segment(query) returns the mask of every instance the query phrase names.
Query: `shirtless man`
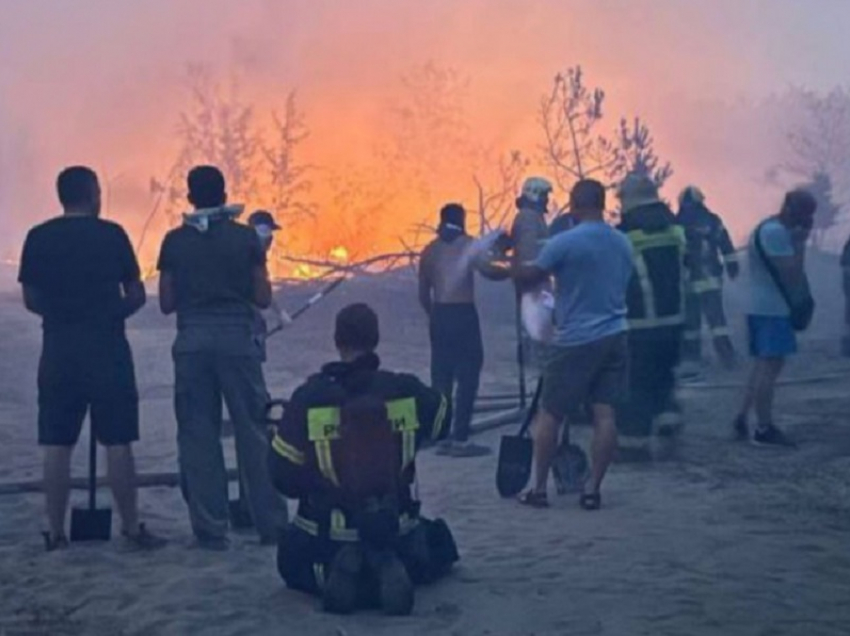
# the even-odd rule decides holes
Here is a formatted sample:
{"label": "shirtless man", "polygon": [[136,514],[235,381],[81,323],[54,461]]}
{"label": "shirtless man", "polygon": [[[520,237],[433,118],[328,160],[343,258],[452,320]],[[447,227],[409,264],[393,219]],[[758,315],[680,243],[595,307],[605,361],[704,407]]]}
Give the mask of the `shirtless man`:
{"label": "shirtless man", "polygon": [[466,213],[462,205],[451,203],[442,208],[436,239],[426,247],[422,256],[419,274],[419,300],[430,321],[432,386],[447,396],[453,396],[457,384],[452,435],[437,451],[441,454],[457,457],[481,456],[490,453],[490,448],[469,443],[469,435],[473,409],[478,390],[483,361],[483,348],[479,319],[475,303],[474,276],[476,271],[491,280],[503,280],[509,276],[508,268],[501,268],[490,262],[486,253],[477,256],[473,239],[466,233],[465,224]]}

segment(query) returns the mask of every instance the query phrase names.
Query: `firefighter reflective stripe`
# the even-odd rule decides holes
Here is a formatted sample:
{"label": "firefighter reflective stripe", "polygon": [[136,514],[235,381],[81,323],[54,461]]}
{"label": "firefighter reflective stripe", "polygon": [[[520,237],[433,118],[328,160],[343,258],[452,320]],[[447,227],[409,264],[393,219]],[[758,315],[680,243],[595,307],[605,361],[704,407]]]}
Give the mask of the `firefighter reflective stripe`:
{"label": "firefighter reflective stripe", "polygon": [[719,290],[722,288],[722,279],[719,277],[707,277],[700,280],[692,281],[690,285],[691,292],[698,294]]}
{"label": "firefighter reflective stripe", "polygon": [[416,441],[416,432],[420,426],[417,414],[416,401],[413,397],[387,401],[387,414],[394,431],[402,433],[402,468],[406,467],[415,459]]}
{"label": "firefighter reflective stripe", "polygon": [[324,565],[320,563],[314,563],[313,566],[314,577],[317,585],[320,590],[324,590],[326,581],[325,580]]}
{"label": "firefighter reflective stripe", "polygon": [[332,509],[330,517],[330,538],[335,541],[346,542],[355,542],[359,540],[359,534],[357,530],[347,528],[345,515],[338,509]]}
{"label": "firefighter reflective stripe", "polygon": [[314,445],[319,469],[323,476],[336,486],[340,484],[334,468],[331,450],[331,441],[340,438],[340,409],[336,407],[316,407],[308,410],[307,416],[308,422],[308,438]]}
{"label": "firefighter reflective stripe", "polygon": [[727,337],[731,336],[731,332],[728,326],[719,326],[710,328],[710,333],[713,338]]}
{"label": "firefighter reflective stripe", "polygon": [[640,252],[651,249],[667,247],[684,247],[685,243],[685,234],[683,229],[679,226],[673,226],[667,231],[652,233],[647,233],[642,230],[634,230],[627,233],[628,238],[632,243],[636,251]]}
{"label": "firefighter reflective stripe", "polygon": [[432,440],[436,441],[440,438],[445,421],[448,405],[448,401],[445,396],[441,396],[441,400],[439,408],[433,424],[432,435]]}
{"label": "firefighter reflective stripe", "polygon": [[415,432],[409,431],[402,431],[402,471],[412,463],[415,458],[416,448],[416,441]]}
{"label": "firefighter reflective stripe", "polygon": [[297,465],[305,465],[305,455],[295,447],[286,442],[276,433],[272,441],[272,447],[274,451],[285,459]]}
{"label": "firefighter reflective stripe", "polygon": [[[340,542],[355,542],[359,540],[359,533],[355,528],[347,528],[345,514],[335,508],[331,513],[329,539]],[[292,521],[292,525],[312,536],[319,537],[319,524],[296,514]],[[405,535],[419,526],[419,518],[410,516],[405,512],[399,518],[400,535]]]}
{"label": "firefighter reflective stripe", "polygon": [[645,329],[657,327],[678,326],[684,324],[684,318],[680,315],[672,315],[674,316],[646,318],[633,318],[629,319],[629,324],[630,328],[639,329]]}
{"label": "firefighter reflective stripe", "polygon": [[326,440],[319,440],[314,443],[319,469],[323,476],[336,486],[339,486],[339,480],[336,474],[333,462],[330,441]]}
{"label": "firefighter reflective stripe", "polygon": [[738,263],[739,261],[738,253],[733,251],[728,253],[723,254],[723,260],[725,264]]}
{"label": "firefighter reflective stripe", "polygon": [[[658,317],[655,301],[655,297],[646,262],[644,252],[652,249],[665,248],[678,248],[680,265],[684,266],[684,249],[686,244],[684,228],[678,226],[672,226],[669,230],[656,233],[647,233],[641,230],[630,231],[626,234],[634,248],[634,261],[635,271],[642,291],[644,316],[639,318],[630,318],[629,323],[630,327],[638,329],[681,325],[684,321],[683,311],[671,316]],[[684,297],[685,277],[681,277],[681,296]]]}
{"label": "firefighter reflective stripe", "polygon": [[292,525],[312,536],[318,536],[318,525],[316,522],[306,519],[300,515],[296,515],[292,521]]}
{"label": "firefighter reflective stripe", "polygon": [[652,288],[645,261],[641,252],[635,252],[635,268],[641,288],[644,305],[644,311],[647,319],[651,319],[655,317],[656,313],[655,306],[655,301]]}

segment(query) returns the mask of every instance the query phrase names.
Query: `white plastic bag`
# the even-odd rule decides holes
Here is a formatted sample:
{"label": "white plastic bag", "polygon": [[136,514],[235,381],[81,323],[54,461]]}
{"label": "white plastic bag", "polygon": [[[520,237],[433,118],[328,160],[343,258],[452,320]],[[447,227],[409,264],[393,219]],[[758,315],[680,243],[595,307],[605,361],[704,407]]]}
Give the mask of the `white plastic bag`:
{"label": "white plastic bag", "polygon": [[533,292],[527,292],[522,295],[520,308],[522,323],[532,340],[544,343],[551,343],[554,337],[554,297],[550,292],[542,290]]}

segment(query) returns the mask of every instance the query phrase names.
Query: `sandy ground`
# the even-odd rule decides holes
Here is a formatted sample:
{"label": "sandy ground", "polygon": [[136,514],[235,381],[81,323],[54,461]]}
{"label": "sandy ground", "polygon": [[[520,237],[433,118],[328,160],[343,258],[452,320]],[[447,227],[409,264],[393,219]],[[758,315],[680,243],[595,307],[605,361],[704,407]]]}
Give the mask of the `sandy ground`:
{"label": "sandy ground", "polygon": [[[127,551],[118,539],[106,545],[75,546],[66,552],[44,554],[41,541],[42,501],[38,495],[0,496],[0,635],[326,634],[330,636],[370,634],[533,635],[850,635],[850,436],[848,430],[850,364],[836,357],[833,319],[819,325],[789,369],[788,378],[829,378],[787,386],[779,396],[779,422],[803,443],[797,452],[765,451],[729,442],[728,423],[735,408],[741,376],[710,373],[709,382],[722,387],[683,390],[689,425],[673,457],[649,467],[614,466],[605,487],[605,509],[592,515],[579,510],[574,496],[557,499],[551,511],[528,510],[498,497],[494,484],[496,457],[456,461],[425,452],[420,457],[421,491],[427,514],[446,517],[454,530],[464,559],[450,579],[418,593],[414,617],[397,620],[369,613],[342,619],[321,614],[313,600],[285,590],[274,569],[274,550],[260,547],[252,536],[236,535],[230,553],[212,554],[192,549],[186,512],[177,489],[148,488],[139,495],[145,521],[172,541],[162,553],[144,555]],[[341,304],[366,298],[381,308],[385,329],[381,349],[388,366],[425,372],[428,340],[409,280],[349,284],[273,343],[268,374],[273,393],[285,396],[303,376],[332,355],[329,338],[333,313]],[[39,325],[20,308],[14,295],[0,297],[0,483],[38,478],[41,458],[35,445],[35,375],[39,342]],[[176,467],[175,429],[170,400],[170,323],[149,307],[130,326],[143,402],[143,438],[136,448],[140,472],[169,471]],[[486,289],[481,303],[488,350],[484,392],[512,390],[516,382],[510,305],[501,293]],[[86,456],[82,444],[75,457],[74,474],[84,475]],[[480,437],[496,449],[501,430]],[[285,305],[297,307],[304,291],[287,296]],[[82,506],[85,494],[76,491],[73,500]]]}

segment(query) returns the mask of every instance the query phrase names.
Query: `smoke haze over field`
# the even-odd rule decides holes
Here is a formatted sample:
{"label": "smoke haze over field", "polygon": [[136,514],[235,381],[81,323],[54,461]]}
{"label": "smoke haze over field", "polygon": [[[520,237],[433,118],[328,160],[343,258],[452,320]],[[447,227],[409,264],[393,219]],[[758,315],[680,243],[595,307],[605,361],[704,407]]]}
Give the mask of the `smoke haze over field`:
{"label": "smoke haze over field", "polygon": [[[651,126],[661,158],[671,161],[676,173],[664,191],[670,200],[685,183],[698,182],[740,239],[757,217],[775,209],[781,192],[763,181],[766,171],[779,160],[786,122],[780,112],[762,107],[763,100],[796,84],[822,91],[846,82],[850,4],[843,0],[626,0],[602,2],[588,0],[283,0],[74,0],[0,0],[0,251],[14,256],[27,226],[54,213],[53,180],[58,168],[71,163],[91,163],[108,183],[112,213],[137,236],[150,206],[149,179],[163,176],[175,159],[174,133],[180,111],[186,107],[185,70],[188,63],[207,63],[224,82],[234,72],[242,78],[246,99],[264,113],[281,108],[289,91],[295,89],[311,133],[303,148],[303,160],[323,167],[311,177],[321,216],[332,216],[325,179],[355,168],[374,171],[374,148],[387,133],[386,107],[398,93],[400,75],[430,60],[470,79],[467,112],[472,137],[503,152],[517,148],[533,156],[541,140],[535,114],[557,71],[582,63],[590,84],[606,89],[611,129],[620,115],[639,115]],[[411,226],[436,214],[413,195],[395,209],[378,212],[367,241],[377,249],[390,249]],[[475,203],[471,175],[433,185],[441,199]],[[333,231],[319,222],[318,232]]]}

